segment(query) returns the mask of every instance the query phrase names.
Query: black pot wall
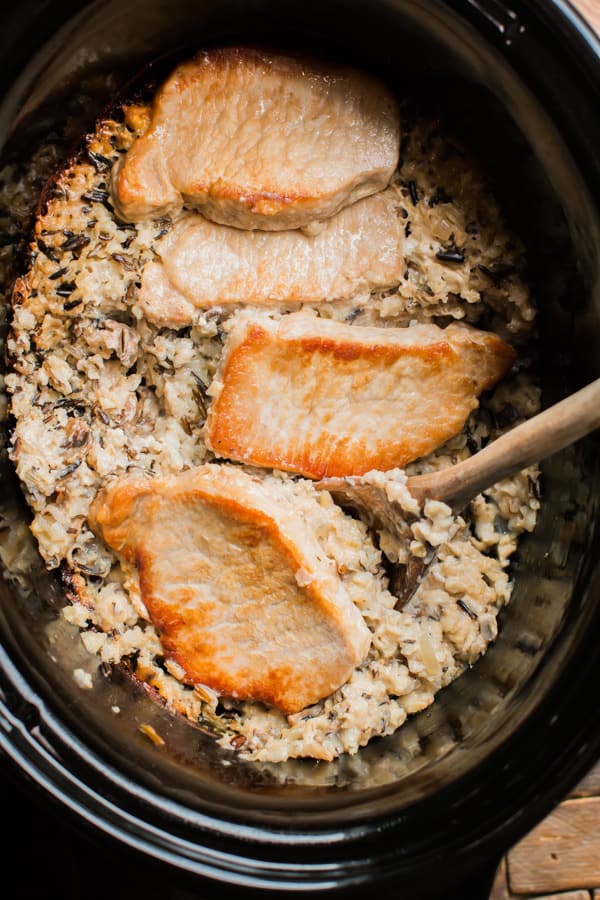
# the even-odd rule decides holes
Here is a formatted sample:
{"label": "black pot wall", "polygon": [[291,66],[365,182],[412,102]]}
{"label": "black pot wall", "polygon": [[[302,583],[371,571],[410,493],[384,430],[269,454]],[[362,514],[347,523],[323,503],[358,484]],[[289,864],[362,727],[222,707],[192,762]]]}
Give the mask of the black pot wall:
{"label": "black pot wall", "polygon": [[[77,692],[70,672],[85,655],[77,635],[57,614],[62,601],[58,584],[36,563],[29,569],[26,590],[18,591],[9,571],[0,587],[0,745],[14,765],[97,838],[110,836],[121,849],[129,846],[175,875],[187,875],[207,893],[273,890],[361,896],[369,884],[411,898],[456,894],[458,881],[490,863],[558,802],[599,756],[600,741],[598,664],[600,660],[597,443],[591,438],[554,458],[544,468],[544,502],[537,531],[524,542],[514,569],[515,590],[497,641],[477,666],[440,694],[438,702],[389,738],[372,743],[358,757],[328,765],[296,764],[273,770],[228,759],[205,736],[170,716],[115,675],[98,679],[92,692]],[[149,60],[211,42],[244,39],[310,48],[379,70],[400,90],[419,94],[453,120],[493,174],[507,214],[528,245],[541,334],[540,373],[545,403],[550,403],[598,375],[600,296],[598,289],[600,168],[599,45],[564,5],[546,0],[512,3],[510,11],[497,2],[312,2],[132,2],[25,4],[5,16],[0,42],[5,97],[0,113],[4,158],[25,166],[37,140],[52,131],[60,137],[73,114],[67,99],[84,92],[78,112],[87,128],[105,103]],[[28,518],[17,483],[4,463],[1,511],[16,532]],[[144,742],[137,728],[144,721],[168,737],[166,750]],[[91,90],[91,73],[111,70],[111,89]]]}

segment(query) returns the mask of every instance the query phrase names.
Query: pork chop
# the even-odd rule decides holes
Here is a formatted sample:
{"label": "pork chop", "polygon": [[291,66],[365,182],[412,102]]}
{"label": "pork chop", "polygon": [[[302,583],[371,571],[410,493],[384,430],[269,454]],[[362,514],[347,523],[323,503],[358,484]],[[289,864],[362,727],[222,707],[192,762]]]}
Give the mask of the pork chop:
{"label": "pork chop", "polygon": [[264,316],[242,315],[229,334],[219,371],[209,393],[214,397],[207,421],[206,443],[217,455],[255,465],[293,471],[312,478],[363,474],[372,469],[386,470],[404,465],[430,452],[461,430],[470,412],[478,406],[478,396],[505,375],[515,361],[515,352],[496,335],[455,323],[444,330],[430,323],[389,329],[348,325],[299,312],[274,320]]}
{"label": "pork chop", "polygon": [[148,263],[143,272],[138,304],[146,318],[160,326],[183,327],[190,324],[197,310],[215,305],[249,303],[262,305],[286,303],[316,303],[326,300],[348,298],[363,290],[388,287],[398,283],[402,274],[401,237],[396,195],[391,191],[385,191],[355,203],[324,223],[320,232],[310,237],[298,230],[276,232],[246,231],[211,223],[199,215],[191,213],[180,220],[156,248],[162,261]]}
{"label": "pork chop", "polygon": [[380,79],[348,67],[337,67],[244,48],[208,50],[176,68],[155,96],[149,130],[136,141],[117,169],[112,189],[117,212],[123,219],[133,221],[161,216],[186,204],[214,221],[247,229],[277,230],[303,227],[314,221],[326,219],[346,205],[386,187],[399,158],[399,115],[394,97]]}
{"label": "pork chop", "polygon": [[100,492],[91,508],[90,526],[138,572],[141,597],[160,636],[165,655],[183,668],[187,682],[204,684],[222,695],[243,700],[258,700],[292,714],[330,694],[346,681],[354,667],[364,659],[370,644],[370,632],[349,597],[332,562],[326,559],[313,533],[280,485],[264,482],[230,465],[206,465],[163,479],[121,477]]}

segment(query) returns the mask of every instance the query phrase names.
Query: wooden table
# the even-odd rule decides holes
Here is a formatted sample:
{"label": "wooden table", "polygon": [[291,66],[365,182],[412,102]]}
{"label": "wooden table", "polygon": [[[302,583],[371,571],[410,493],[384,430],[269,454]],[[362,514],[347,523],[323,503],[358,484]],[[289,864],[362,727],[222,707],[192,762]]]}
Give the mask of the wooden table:
{"label": "wooden table", "polygon": [[[600,900],[600,764],[598,764],[567,800],[562,803],[507,854],[498,871],[490,900],[550,900]],[[600,33],[600,0],[572,0],[573,3]]]}
{"label": "wooden table", "polygon": [[490,900],[523,900],[525,895],[530,900],[600,900],[600,764],[598,764],[580,784],[568,799],[563,802],[536,827],[508,852],[498,871]]}
{"label": "wooden table", "polygon": [[591,22],[600,34],[600,0],[572,0],[573,5]]}

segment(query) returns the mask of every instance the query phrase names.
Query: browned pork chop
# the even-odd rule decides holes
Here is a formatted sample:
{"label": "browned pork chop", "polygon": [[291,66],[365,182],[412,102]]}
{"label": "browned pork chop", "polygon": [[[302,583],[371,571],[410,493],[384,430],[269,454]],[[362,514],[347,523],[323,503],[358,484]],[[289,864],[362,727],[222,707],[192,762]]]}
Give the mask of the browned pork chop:
{"label": "browned pork chop", "polygon": [[353,326],[297,312],[275,321],[265,316],[242,315],[229,336],[218,373],[210,391],[214,398],[207,420],[206,443],[218,455],[256,465],[294,471],[309,477],[360,475],[372,469],[386,470],[404,465],[430,452],[461,430],[481,391],[491,388],[510,369],[516,353],[496,335],[454,323],[444,330],[430,323],[391,329]]}
{"label": "browned pork chop", "polygon": [[390,190],[364,199],[343,210],[324,224],[318,234],[310,237],[298,230],[278,232],[245,231],[212,223],[193,212],[180,220],[156,248],[162,262],[149,262],[144,269],[138,303],[146,318],[160,326],[177,328],[191,324],[197,310],[215,305],[238,303],[267,304],[314,302],[352,297],[360,291],[387,287],[398,283],[402,274],[401,238],[396,194]]}
{"label": "browned pork chop", "polygon": [[113,193],[117,211],[123,219],[132,221],[160,216],[187,204],[214,221],[243,228],[275,230],[295,228],[330,217],[346,205],[386,187],[399,158],[399,121],[397,105],[390,91],[376,78],[348,67],[335,67],[249,49],[230,48],[206,51],[176,68],[154,97],[150,128],[128,151],[113,180]]}
{"label": "browned pork chop", "polygon": [[332,562],[326,559],[312,532],[278,484],[268,484],[232,466],[205,465],[175,476],[159,479],[122,477],[100,492],[90,511],[91,527],[138,572],[141,597],[160,636],[165,654],[183,668],[187,682],[205,684],[221,695],[246,700],[259,700],[292,714],[330,694],[347,680],[353,668],[364,659],[370,644],[370,632],[349,597]]}

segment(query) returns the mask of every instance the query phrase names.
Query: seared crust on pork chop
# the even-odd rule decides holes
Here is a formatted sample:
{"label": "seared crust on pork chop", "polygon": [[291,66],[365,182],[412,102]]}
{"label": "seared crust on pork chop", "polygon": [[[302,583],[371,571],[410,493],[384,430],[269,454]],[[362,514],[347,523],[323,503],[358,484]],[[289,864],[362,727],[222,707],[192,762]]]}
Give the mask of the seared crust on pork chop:
{"label": "seared crust on pork chop", "polygon": [[399,158],[399,112],[393,95],[378,78],[348,67],[339,67],[242,48],[208,50],[176,68],[155,96],[150,129],[137,140],[118,167],[112,185],[117,210],[124,220],[135,221],[173,211],[185,203],[214,221],[243,228],[275,230],[297,228],[331,216],[350,203],[383,189],[389,182]]}
{"label": "seared crust on pork chop", "polygon": [[400,281],[403,269],[401,237],[396,192],[389,190],[364,199],[343,210],[325,223],[317,235],[309,236],[298,230],[278,232],[243,232],[238,229],[215,224],[194,213],[181,219],[156,248],[161,261],[148,263],[143,272],[138,304],[147,319],[157,325],[177,328],[190,325],[197,310],[217,305],[248,303],[262,305],[289,303],[318,303],[327,300],[350,298],[362,291],[390,287]]}
{"label": "seared crust on pork chop", "polygon": [[348,595],[333,564],[325,559],[313,534],[296,515],[284,492],[232,466],[205,465],[161,480],[122,477],[100,492],[90,510],[90,523],[111,548],[137,569],[142,599],[161,638],[165,654],[183,668],[188,682],[206,685],[220,694],[244,700],[259,700],[292,714],[334,692],[365,657],[371,641],[369,630]]}
{"label": "seared crust on pork chop", "polygon": [[220,456],[260,466],[283,469],[311,477],[359,475],[374,469],[386,470],[402,466],[430,452],[461,430],[470,412],[477,407],[479,393],[493,386],[513,366],[515,351],[494,334],[456,324],[444,329],[432,324],[386,329],[352,326],[296,312],[277,321],[264,317],[241,316],[229,337],[212,391],[214,399],[207,419],[206,444]]}

